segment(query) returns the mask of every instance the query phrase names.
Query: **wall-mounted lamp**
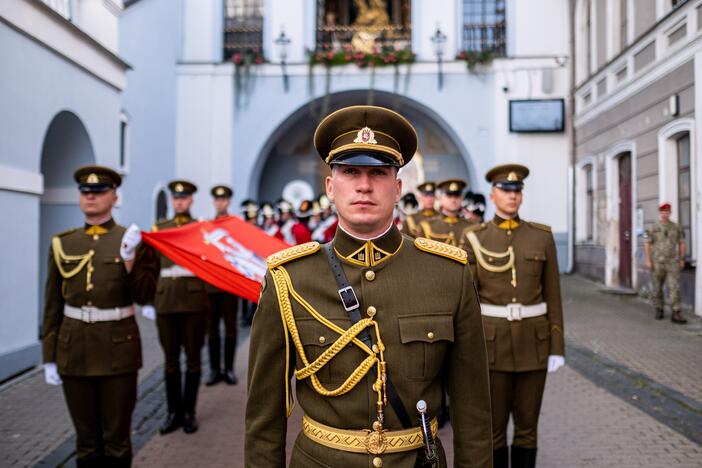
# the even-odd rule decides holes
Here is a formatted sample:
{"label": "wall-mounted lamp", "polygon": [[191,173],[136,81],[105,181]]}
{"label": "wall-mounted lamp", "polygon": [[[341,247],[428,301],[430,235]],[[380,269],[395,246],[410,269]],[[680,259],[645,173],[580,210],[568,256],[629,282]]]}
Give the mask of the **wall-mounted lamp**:
{"label": "wall-mounted lamp", "polygon": [[447,37],[440,29],[438,23],[435,32],[430,38],[434,48],[434,53],[437,59],[438,71],[438,89],[441,90],[443,86],[443,75],[442,64],[444,52],[444,48],[447,38]]}
{"label": "wall-mounted lamp", "polygon": [[288,51],[291,40],[285,33],[284,29],[285,28],[281,27],[281,31],[278,37],[273,41],[278,46],[278,50],[280,59],[281,69],[283,77],[284,91],[288,93],[289,87],[289,79],[286,68],[287,62]]}

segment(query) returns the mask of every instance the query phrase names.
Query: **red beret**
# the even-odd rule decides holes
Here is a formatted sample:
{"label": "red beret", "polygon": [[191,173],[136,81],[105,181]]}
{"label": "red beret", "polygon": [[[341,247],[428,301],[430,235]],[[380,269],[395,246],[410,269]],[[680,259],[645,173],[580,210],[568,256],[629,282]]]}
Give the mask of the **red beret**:
{"label": "red beret", "polygon": [[670,203],[664,203],[659,206],[659,211],[671,211],[671,207]]}

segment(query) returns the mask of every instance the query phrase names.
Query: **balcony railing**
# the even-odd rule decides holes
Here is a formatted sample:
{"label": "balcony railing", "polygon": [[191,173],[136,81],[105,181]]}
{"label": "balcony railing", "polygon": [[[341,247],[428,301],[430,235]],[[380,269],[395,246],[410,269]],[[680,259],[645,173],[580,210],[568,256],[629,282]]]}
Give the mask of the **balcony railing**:
{"label": "balcony railing", "polygon": [[[338,50],[346,45],[351,44],[355,34],[367,31],[367,28],[355,26],[335,25],[333,26],[321,26],[317,28],[317,39],[316,46],[318,51]],[[411,27],[402,25],[390,25],[374,29],[373,33],[377,35],[375,41],[375,45],[378,50],[409,50],[411,43]]]}
{"label": "balcony railing", "polygon": [[463,50],[468,51],[491,51],[498,56],[506,56],[506,27],[504,21],[496,24],[465,24],[463,30]]}

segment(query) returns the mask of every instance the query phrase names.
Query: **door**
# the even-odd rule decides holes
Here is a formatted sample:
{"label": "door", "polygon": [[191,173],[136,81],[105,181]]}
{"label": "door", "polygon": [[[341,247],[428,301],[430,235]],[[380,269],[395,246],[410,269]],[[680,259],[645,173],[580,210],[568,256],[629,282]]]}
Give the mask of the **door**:
{"label": "door", "polygon": [[621,287],[632,288],[632,203],[631,196],[632,186],[631,163],[631,153],[624,153],[618,157],[619,171],[619,247],[619,283]]}

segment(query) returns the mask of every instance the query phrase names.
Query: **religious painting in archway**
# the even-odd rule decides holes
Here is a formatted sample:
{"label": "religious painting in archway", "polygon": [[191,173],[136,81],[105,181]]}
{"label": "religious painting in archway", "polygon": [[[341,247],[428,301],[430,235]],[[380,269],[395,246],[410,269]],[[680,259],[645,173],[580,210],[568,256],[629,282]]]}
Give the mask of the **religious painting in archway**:
{"label": "religious painting in archway", "polygon": [[317,50],[328,51],[345,49],[366,54],[378,52],[385,49],[406,50],[410,48],[411,22],[410,24],[411,0],[317,0]]}

